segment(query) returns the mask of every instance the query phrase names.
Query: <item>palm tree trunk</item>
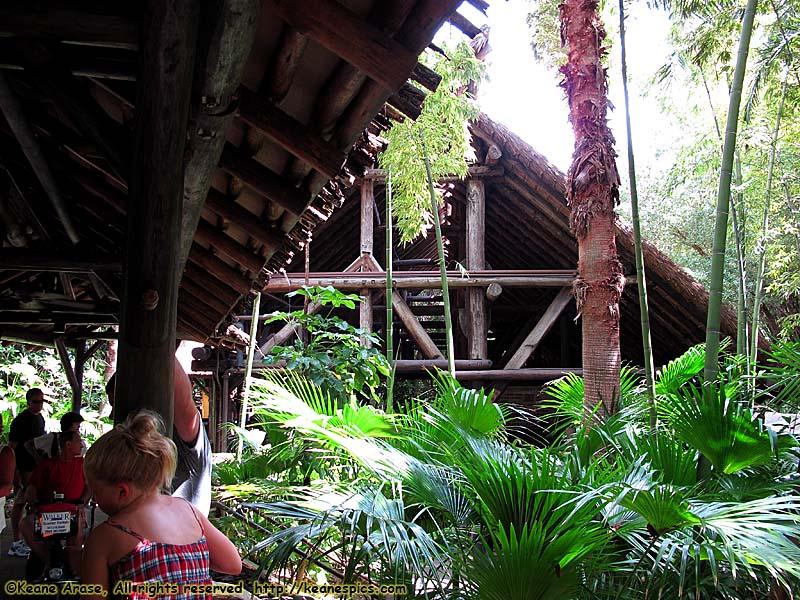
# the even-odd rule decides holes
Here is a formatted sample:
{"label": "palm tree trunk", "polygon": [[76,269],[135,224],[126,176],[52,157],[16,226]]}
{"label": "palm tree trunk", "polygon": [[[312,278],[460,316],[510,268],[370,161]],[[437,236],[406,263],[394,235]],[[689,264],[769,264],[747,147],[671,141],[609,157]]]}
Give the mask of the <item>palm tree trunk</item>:
{"label": "palm tree trunk", "polygon": [[614,139],[607,123],[607,78],[601,60],[606,51],[602,44],[605,32],[597,12],[597,1],[565,0],[560,9],[562,35],[568,46],[568,62],[561,68],[575,139],[575,148],[571,165],[568,172],[566,197],[571,208],[571,226],[577,237],[579,254],[578,277],[574,286],[577,307],[582,319],[582,333],[585,404],[589,410],[602,402],[608,414],[613,410],[619,389],[620,356],[619,337],[619,301],[625,282],[617,252],[614,227],[615,206],[619,198],[619,177],[615,163]]}
{"label": "palm tree trunk", "polygon": [[626,128],[628,152],[628,163],[633,225],[635,257],[644,361],[646,388],[646,392],[650,409],[650,427],[654,430],[657,424],[653,357],[650,330],[648,301],[646,283],[646,275],[643,257],[637,188],[630,115],[630,106],[628,89],[625,32],[625,21],[624,0],[619,0],[619,12],[622,77],[625,105]]}
{"label": "palm tree trunk", "polygon": [[776,154],[777,142],[787,88],[788,78],[788,68],[785,76],[771,140],[765,195],[765,202],[762,217],[761,239],[759,241],[759,249],[760,254],[754,289],[754,295],[750,344],[750,364],[754,374],[757,357],[759,334],[760,312],[763,294],[763,284],[766,261],[766,255],[767,237],[769,225],[769,213],[771,201],[771,190]]}
{"label": "palm tree trunk", "polygon": [[736,143],[740,102],[756,7],[758,0],[748,0],[743,20],[735,69],[731,89],[719,181],[711,271],[707,322],[704,379],[707,384],[715,381],[718,373],[719,344],[725,255],[732,170]]}

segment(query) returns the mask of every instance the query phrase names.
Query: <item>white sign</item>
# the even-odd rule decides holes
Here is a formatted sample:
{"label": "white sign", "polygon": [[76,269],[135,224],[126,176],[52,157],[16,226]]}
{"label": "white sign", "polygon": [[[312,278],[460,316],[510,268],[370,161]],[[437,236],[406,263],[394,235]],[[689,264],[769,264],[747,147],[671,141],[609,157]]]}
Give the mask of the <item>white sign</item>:
{"label": "white sign", "polygon": [[44,537],[60,534],[68,534],[70,531],[71,519],[71,515],[70,511],[59,511],[57,512],[46,512],[41,514],[41,532]]}

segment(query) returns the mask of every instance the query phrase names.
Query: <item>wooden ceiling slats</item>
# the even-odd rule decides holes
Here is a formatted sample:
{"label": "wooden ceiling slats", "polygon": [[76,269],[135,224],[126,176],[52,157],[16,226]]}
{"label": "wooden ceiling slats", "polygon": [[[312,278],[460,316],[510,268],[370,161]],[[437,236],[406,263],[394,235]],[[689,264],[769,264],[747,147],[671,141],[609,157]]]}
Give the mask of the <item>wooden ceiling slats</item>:
{"label": "wooden ceiling slats", "polygon": [[249,249],[230,237],[220,230],[201,218],[196,231],[195,239],[202,243],[212,246],[220,252],[239,264],[244,268],[255,274],[259,273],[263,267],[265,262],[263,258],[255,254]]}
{"label": "wooden ceiling slats", "polygon": [[92,13],[78,10],[52,9],[39,12],[26,12],[19,9],[3,8],[0,12],[0,35],[31,38],[44,38],[84,44],[130,49],[138,48],[139,37],[138,24],[135,20],[127,16]]}
{"label": "wooden ceiling slats", "polygon": [[[234,305],[262,277],[264,265],[287,260],[317,223],[324,220],[342,200],[346,185],[373,159],[367,150],[348,151],[372,118],[384,128],[389,121],[378,114],[386,98],[410,77],[435,90],[439,76],[416,61],[439,25],[458,3],[454,0],[371,0],[364,2],[325,0],[230,0],[237,6],[286,12],[300,27],[284,26],[279,40],[259,39],[272,55],[248,64],[268,64],[257,94],[245,89],[236,111],[223,87],[233,80],[232,94],[239,88],[244,57],[234,58],[221,49],[240,33],[239,27],[224,34],[224,19],[207,19],[199,33],[185,157],[199,165],[185,171],[184,192],[199,193],[208,218],[215,214],[231,225],[228,232],[201,220],[188,262],[181,271],[187,284],[181,294],[196,304],[179,309],[180,329],[198,339],[207,339],[226,312],[224,304]],[[38,3],[29,9],[23,0],[7,0],[20,9],[0,8],[0,68],[24,66],[27,89],[38,90],[28,106],[54,164],[79,218],[81,235],[93,240],[97,249],[120,248],[126,219],[136,212],[127,199],[133,135],[128,123],[148,106],[134,106],[135,86],[140,60],[140,9],[124,5],[101,6],[88,2],[46,1],[48,11],[37,13]],[[249,130],[264,134],[292,155],[282,173],[277,174],[237,146]],[[313,38],[315,56],[327,48],[339,57],[338,66],[329,60],[324,85],[296,79],[313,71],[302,61]],[[255,201],[244,205],[216,190],[227,185],[227,173],[265,198],[262,215]],[[44,229],[56,245],[64,242],[64,229],[42,210]],[[319,91],[308,106],[297,105],[296,85]],[[204,166],[197,156],[219,143],[221,158]],[[25,175],[33,183],[25,188],[39,206],[45,200],[29,173]],[[350,249],[329,247],[320,251],[350,260]],[[274,24],[258,28],[258,36],[274,36],[278,33]],[[190,233],[195,227],[184,211],[181,230]],[[411,113],[421,94],[412,95],[406,108]],[[229,129],[226,122],[236,118],[242,125]],[[288,115],[309,115],[307,124]],[[182,257],[191,240],[183,238]],[[365,137],[364,148],[377,145]],[[211,174],[217,187],[209,191]],[[48,98],[37,109],[38,97]],[[40,279],[36,285],[51,285]]]}
{"label": "wooden ceiling slats", "polygon": [[338,174],[346,158],[345,153],[339,150],[320,136],[309,131],[306,126],[281,110],[275,105],[245,88],[241,88],[239,93],[240,103],[239,114],[242,120],[261,131],[275,141],[282,147],[332,180]]}
{"label": "wooden ceiling slats", "polygon": [[248,293],[251,287],[251,281],[237,270],[226,263],[221,259],[199,244],[193,243],[189,257],[189,261],[206,270],[217,278],[225,282],[240,293]]}
{"label": "wooden ceiling slats", "polygon": [[196,298],[185,289],[181,288],[179,292],[181,300],[179,314],[184,315],[191,314],[193,318],[198,324],[202,326],[201,331],[210,327],[212,331],[216,324],[224,317],[224,310],[223,314],[209,306],[207,303]]}
{"label": "wooden ceiling slats", "polygon": [[418,52],[414,52],[343,5],[333,0],[305,0],[301,3],[294,0],[267,0],[267,4],[282,18],[294,28],[310,37],[363,72],[390,92],[398,89],[406,80],[417,61]]}
{"label": "wooden ceiling slats", "polygon": [[[545,255],[550,254],[556,254],[561,264],[577,265],[577,242],[569,231],[556,227],[554,231],[549,219],[543,218],[537,213],[526,217],[533,208],[525,204],[524,197],[519,195],[517,189],[509,189],[504,186],[492,186],[492,194],[497,193],[499,197],[510,204],[514,209],[512,213],[503,215],[502,203],[491,203],[487,210],[492,217],[505,223],[508,227],[518,231],[521,239],[525,240],[538,235],[539,241],[547,247],[548,251]],[[538,226],[534,232],[532,227],[535,222]],[[524,227],[523,222],[530,228]],[[565,235],[569,236],[565,240]]]}
{"label": "wooden ceiling slats", "polygon": [[95,255],[83,256],[76,252],[72,253],[63,250],[55,251],[48,251],[13,248],[0,248],[0,264],[4,270],[41,271],[70,271],[81,272],[98,270],[99,271],[112,271],[121,272],[123,263],[119,257],[101,256]]}
{"label": "wooden ceiling slats", "polygon": [[216,189],[210,188],[205,207],[243,231],[264,246],[270,252],[276,251],[280,246],[282,241],[278,234],[267,228],[261,223],[260,218],[255,215],[231,198],[227,197]]}
{"label": "wooden ceiling slats", "polygon": [[[69,72],[76,76],[131,81],[135,81],[136,54],[130,50],[60,43],[49,42],[50,51],[54,54]],[[15,38],[0,38],[0,68],[23,71],[28,61],[23,48]]]}
{"label": "wooden ceiling slats", "polygon": [[191,261],[187,261],[185,269],[186,276],[182,282],[183,283],[188,279],[197,284],[209,294],[213,294],[229,303],[228,306],[232,306],[236,304],[242,295],[228,286],[226,282],[220,280],[210,272],[196,265]]}
{"label": "wooden ceiling slats", "polygon": [[[113,166],[117,173],[125,180],[131,164],[131,157],[130,153],[133,143],[131,132],[115,121],[100,107],[83,82],[65,68],[54,61],[54,56],[47,63],[38,65],[32,69],[26,69],[26,74],[30,73],[30,80],[49,98],[55,102],[59,109],[64,111],[81,131],[82,135],[92,141]],[[38,53],[43,56],[45,50]]]}
{"label": "wooden ceiling slats", "polygon": [[201,286],[195,283],[190,279],[185,278],[181,283],[180,291],[179,302],[188,295],[201,302],[214,311],[215,314],[224,315],[229,311],[232,305],[227,303],[222,298],[210,293]]}
{"label": "wooden ceiling slats", "polygon": [[262,164],[251,158],[230,144],[226,144],[220,160],[220,167],[227,172],[237,177],[257,192],[296,216],[301,215],[311,197]]}

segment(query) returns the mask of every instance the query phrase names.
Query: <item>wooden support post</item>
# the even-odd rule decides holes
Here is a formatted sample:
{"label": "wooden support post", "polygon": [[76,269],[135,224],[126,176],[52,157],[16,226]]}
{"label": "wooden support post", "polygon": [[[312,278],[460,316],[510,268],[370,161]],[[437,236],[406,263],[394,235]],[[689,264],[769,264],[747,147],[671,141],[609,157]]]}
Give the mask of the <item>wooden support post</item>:
{"label": "wooden support post", "polygon": [[[374,199],[374,182],[370,180],[363,180],[361,186],[360,238],[360,257],[364,268],[370,268],[368,265],[373,253],[374,213],[375,204]],[[360,290],[362,300],[360,307],[359,327],[369,333],[373,331],[373,313],[371,292],[367,287]],[[367,340],[362,338],[362,343],[369,348],[372,344]]]}
{"label": "wooden support post", "polygon": [[174,359],[176,330],[183,186],[184,178],[183,162],[199,21],[199,4],[191,0],[166,1],[147,0],[143,13],[140,73],[137,79],[136,130],[130,186],[127,241],[115,405],[116,421],[124,420],[129,413],[147,406],[162,415],[168,432],[172,431],[173,417]]}
{"label": "wooden support post", "polygon": [[571,299],[571,288],[563,288],[550,304],[544,314],[527,337],[520,347],[509,360],[504,368],[505,370],[520,369],[534,351],[546,334],[547,334]]}
{"label": "wooden support post", "polygon": [[[467,179],[466,244],[466,254],[467,270],[483,270],[485,266],[485,186],[483,180],[477,179]],[[488,356],[487,339],[486,297],[483,289],[473,288],[467,290],[467,323],[468,359],[484,359]]]}

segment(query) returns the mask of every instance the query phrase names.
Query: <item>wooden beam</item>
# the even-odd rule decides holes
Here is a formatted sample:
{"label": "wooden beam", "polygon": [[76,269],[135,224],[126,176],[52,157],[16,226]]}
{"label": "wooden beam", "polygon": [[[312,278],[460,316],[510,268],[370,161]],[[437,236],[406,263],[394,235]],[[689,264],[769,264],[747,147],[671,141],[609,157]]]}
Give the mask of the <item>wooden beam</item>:
{"label": "wooden beam", "polygon": [[117,324],[117,317],[112,313],[85,312],[75,311],[38,310],[34,311],[24,310],[10,310],[0,310],[0,324],[17,325],[53,325],[60,328],[70,325],[98,325]]}
{"label": "wooden beam", "polygon": [[485,14],[489,7],[489,3],[485,0],[465,0],[470,4],[484,14]]}
{"label": "wooden beam", "polygon": [[473,38],[482,31],[459,12],[454,12],[448,17],[447,21],[457,28],[469,38]]}
{"label": "wooden beam", "polygon": [[0,35],[29,38],[43,38],[91,45],[133,49],[138,47],[138,25],[131,17],[102,14],[91,14],[87,12],[61,9],[25,12],[12,9],[1,9],[0,14]]}
{"label": "wooden beam", "polygon": [[490,370],[456,371],[456,379],[460,381],[479,380],[516,381],[528,381],[532,382],[551,381],[563,377],[570,373],[582,376],[584,371],[579,368],[564,368],[560,369],[548,368],[525,368],[527,369],[504,370]]}
{"label": "wooden beam", "polygon": [[495,144],[491,144],[487,150],[485,161],[486,166],[493,166],[497,164],[503,154],[501,148]]}
{"label": "wooden beam", "polygon": [[[285,325],[261,346],[260,350],[264,355],[269,354],[274,347],[283,345],[294,336],[298,325],[294,322],[290,322]],[[346,267],[345,272],[350,272],[361,267],[363,263],[360,256]],[[315,302],[310,302],[306,310],[306,314],[316,314],[323,306]]]}
{"label": "wooden beam", "polygon": [[[468,167],[468,174],[466,178],[459,177],[454,175],[443,176],[438,182],[463,181],[470,178],[480,178],[503,177],[505,174],[505,168],[498,166],[472,165]],[[386,179],[386,173],[385,169],[377,169],[371,168],[365,170],[364,179],[373,179],[379,183],[384,183]]]}
{"label": "wooden beam", "polygon": [[195,235],[195,239],[199,242],[213,247],[220,252],[236,262],[256,276],[263,268],[266,262],[264,258],[258,255],[203,219],[199,221]]}
{"label": "wooden beam", "polygon": [[332,0],[306,0],[301,3],[294,0],[268,0],[267,4],[282,18],[299,31],[307,35],[357,68],[391,92],[400,88],[417,62],[417,55],[406,47],[341,4]]}
{"label": "wooden beam", "polygon": [[258,193],[298,217],[303,213],[311,197],[265,166],[245,154],[230,144],[226,144],[220,159],[220,167],[227,172],[237,177]]}
{"label": "wooden beam", "polygon": [[40,145],[24,112],[21,103],[12,89],[4,73],[0,70],[0,108],[4,114],[6,120],[39,182],[44,190],[65,230],[71,243],[76,245],[80,240],[80,236],[71,218],[70,213]]}
{"label": "wooden beam", "polygon": [[209,250],[195,243],[192,247],[188,260],[206,271],[221,281],[225,282],[238,292],[242,294],[249,292],[252,284],[250,279],[241,274],[238,270],[231,266],[215,255]]}
{"label": "wooden beam", "polygon": [[[429,334],[417,319],[399,292],[392,290],[391,295],[391,300],[395,313],[401,321],[407,332],[422,353],[424,358],[429,359],[443,359],[444,355],[438,348],[431,338]],[[366,256],[367,262],[364,266],[377,273],[384,272],[373,255]],[[382,277],[383,288],[385,288],[385,277]]]}
{"label": "wooden beam", "polygon": [[[464,277],[458,271],[448,271],[448,284],[450,288],[487,287],[494,282],[504,287],[529,288],[571,286],[576,276],[573,270],[562,271],[471,271],[468,277]],[[332,286],[342,290],[358,290],[363,288],[380,289],[385,288],[385,279],[378,274],[362,273],[353,274],[339,273],[313,273],[309,273],[309,285]],[[441,289],[441,277],[431,272],[393,272],[394,286],[399,289]],[[287,292],[299,289],[305,284],[305,274],[288,273],[272,277],[263,290],[269,292]]]}
{"label": "wooden beam", "polygon": [[[482,180],[469,178],[466,184],[467,189],[466,230],[466,267],[468,271],[485,269],[485,186]],[[485,290],[481,289],[471,288],[467,291],[467,329],[468,359],[486,359],[488,355],[487,338],[487,319]]]}
{"label": "wooden beam", "polygon": [[136,131],[129,191],[127,244],[115,405],[115,419],[119,422],[132,412],[144,407],[152,408],[163,417],[167,432],[172,430],[173,416],[174,359],[176,332],[181,223],[183,199],[185,145],[199,24],[199,5],[193,0],[146,0],[143,9],[140,74],[137,80]]}
{"label": "wooden beam", "polygon": [[201,23],[198,55],[195,65],[190,122],[187,128],[188,135],[183,180],[183,206],[181,227],[179,271],[183,269],[190,251],[194,234],[226,141],[226,135],[235,116],[235,96],[240,85],[243,72],[254,41],[261,10],[261,0],[216,0],[212,2],[199,2]]}
{"label": "wooden beam", "polygon": [[247,234],[259,243],[264,245],[267,252],[271,253],[277,250],[283,242],[282,237],[266,227],[261,223],[260,218],[236,202],[234,198],[229,197],[211,187],[206,202],[205,207]]}
{"label": "wooden beam", "polygon": [[118,257],[91,256],[79,254],[73,251],[62,251],[58,252],[11,248],[1,248],[0,253],[0,265],[3,270],[56,272],[64,271],[70,272],[107,271],[122,272],[122,260]]}
{"label": "wooden beam", "polygon": [[565,287],[558,294],[549,305],[541,319],[537,323],[517,350],[504,367],[505,370],[520,369],[525,363],[538,346],[541,341],[550,330],[556,321],[572,298],[571,288]]}
{"label": "wooden beam", "polygon": [[301,58],[309,41],[307,37],[292,27],[286,26],[283,33],[278,51],[259,89],[259,94],[264,95],[277,105],[285,98],[291,86],[298,68],[301,63]]}
{"label": "wooden beam", "polygon": [[419,83],[424,87],[431,91],[436,91],[441,81],[441,76],[437,72],[421,63],[419,62],[415,65],[410,78]]}
{"label": "wooden beam", "polygon": [[420,116],[422,103],[424,100],[424,93],[416,87],[406,82],[400,89],[389,97],[388,103],[393,106],[412,119],[416,120]]}
{"label": "wooden beam", "polygon": [[[443,359],[426,359],[424,360],[399,360],[395,361],[395,368],[397,373],[417,373],[435,369],[447,370],[448,366],[447,360]],[[487,369],[492,366],[492,361],[488,360],[455,360],[455,368],[460,370]]]}
{"label": "wooden beam", "polygon": [[239,91],[240,102],[239,113],[240,118],[265,134],[276,142],[283,148],[331,179],[336,177],[345,161],[346,154],[307,128],[304,124],[290,116],[266,99],[243,87]]}
{"label": "wooden beam", "polygon": [[405,302],[399,292],[393,290],[391,295],[392,299],[392,303],[395,313],[401,321],[409,335],[420,350],[424,358],[429,359],[443,359],[444,355],[438,348],[422,325]]}

